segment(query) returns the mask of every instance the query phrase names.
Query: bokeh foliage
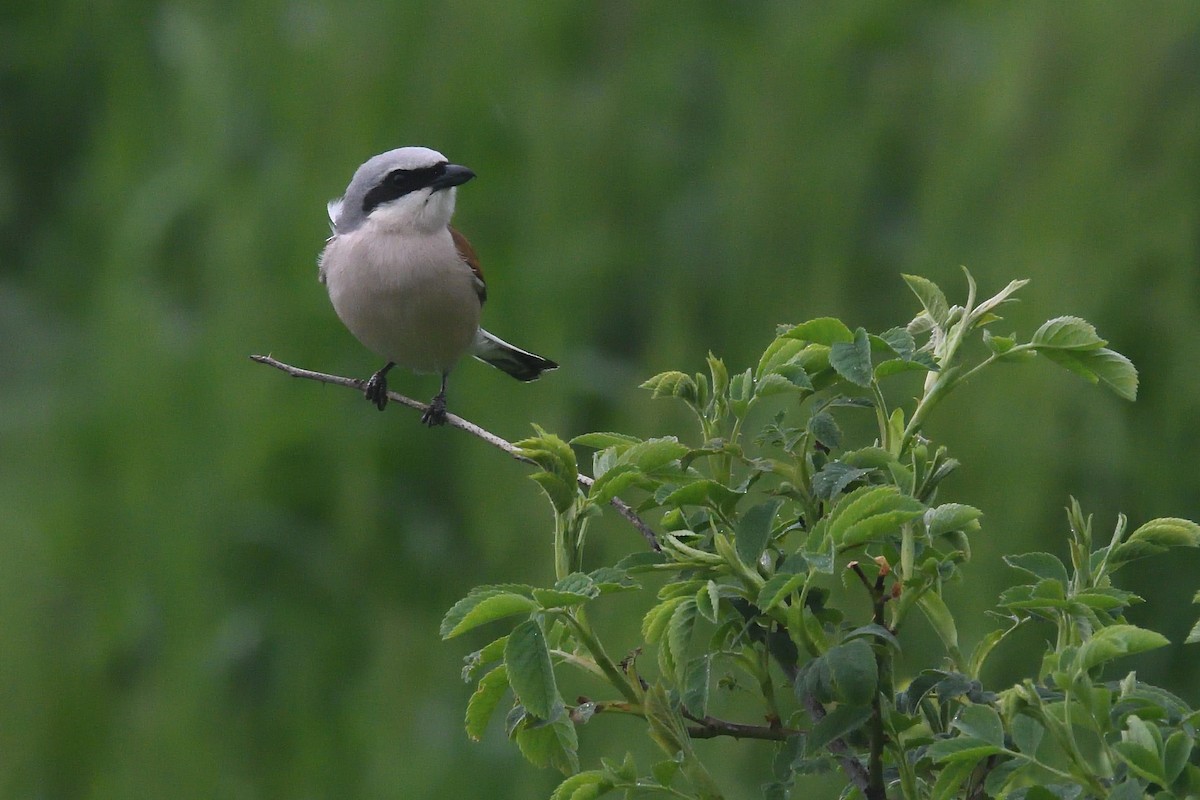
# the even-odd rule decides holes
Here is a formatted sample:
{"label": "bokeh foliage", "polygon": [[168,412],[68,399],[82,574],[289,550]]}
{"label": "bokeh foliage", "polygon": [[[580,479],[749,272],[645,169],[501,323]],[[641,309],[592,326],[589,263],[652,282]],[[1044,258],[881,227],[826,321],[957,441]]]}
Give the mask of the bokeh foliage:
{"label": "bokeh foliage", "polygon": [[[259,350],[313,368],[364,376],[378,365],[337,323],[314,273],[326,226],[323,207],[366,156],[400,144],[430,144],[481,175],[460,193],[459,216],[489,274],[488,327],[565,365],[529,387],[470,363],[453,376],[451,408],[512,439],[528,435],[531,420],[563,434],[611,428],[651,436],[680,421],[634,388],[662,369],[695,369],[709,349],[738,364],[760,352],[777,324],[827,315],[882,329],[911,315],[901,271],[952,284],[965,263],[985,287],[1026,275],[1025,305],[1009,311],[1014,328],[1067,312],[1092,320],[1142,371],[1137,404],[1110,399],[1058,371],[1029,369],[966,389],[936,430],[964,462],[954,492],[987,513],[969,587],[982,613],[1005,581],[998,554],[1061,544],[1063,498],[1073,492],[1098,518],[1200,517],[1194,465],[1200,455],[1200,147],[1200,7],[1191,2],[1115,3],[386,3],[301,1],[238,3],[11,3],[0,14],[0,688],[0,795],[15,797],[532,797],[555,781],[516,762],[502,742],[471,745],[462,734],[458,650],[437,644],[438,617],[469,585],[546,578],[530,549],[549,546],[549,521],[524,469],[452,430],[426,431],[400,409],[381,416],[349,393],[286,380],[244,358]],[[1137,591],[1179,614],[1154,626],[1177,642],[1188,630],[1195,561],[1178,560],[1178,573],[1143,573]],[[1195,701],[1200,679],[1178,647],[1141,663],[1140,670]],[[431,396],[432,379],[397,377],[396,387]],[[631,536],[616,523],[598,527],[594,538]],[[730,771],[762,767],[753,753]]]}

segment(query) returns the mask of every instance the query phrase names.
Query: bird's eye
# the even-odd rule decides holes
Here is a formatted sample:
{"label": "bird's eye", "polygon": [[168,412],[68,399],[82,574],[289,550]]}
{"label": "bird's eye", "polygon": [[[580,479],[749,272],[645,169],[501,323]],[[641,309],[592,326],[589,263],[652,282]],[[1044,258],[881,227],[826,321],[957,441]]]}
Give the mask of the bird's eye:
{"label": "bird's eye", "polygon": [[387,180],[394,185],[398,185],[404,182],[407,177],[408,170],[395,170],[387,175]]}

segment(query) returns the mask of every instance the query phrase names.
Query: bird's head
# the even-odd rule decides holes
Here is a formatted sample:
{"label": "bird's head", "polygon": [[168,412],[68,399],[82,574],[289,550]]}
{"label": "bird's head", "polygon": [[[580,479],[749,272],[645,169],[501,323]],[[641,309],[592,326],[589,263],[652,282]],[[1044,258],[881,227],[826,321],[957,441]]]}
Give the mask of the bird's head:
{"label": "bird's head", "polygon": [[341,199],[331,202],[328,209],[335,233],[346,233],[368,222],[390,230],[432,231],[447,227],[454,212],[456,187],[475,177],[475,173],[468,168],[450,163],[441,153],[425,147],[403,147],[374,156],[359,167]]}

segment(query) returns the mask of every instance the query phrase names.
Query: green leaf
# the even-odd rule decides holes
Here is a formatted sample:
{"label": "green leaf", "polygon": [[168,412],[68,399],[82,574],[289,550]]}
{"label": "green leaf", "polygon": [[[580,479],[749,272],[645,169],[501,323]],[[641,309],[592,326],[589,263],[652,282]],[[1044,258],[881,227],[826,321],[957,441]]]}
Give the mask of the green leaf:
{"label": "green leaf", "polygon": [[874,697],[878,681],[878,670],[874,652],[870,645],[862,639],[856,639],[829,649],[822,657],[828,665],[835,688],[835,695],[839,701],[856,705],[869,704]]}
{"label": "green leaf", "polygon": [[532,461],[543,469],[529,476],[544,490],[555,509],[560,514],[569,509],[578,496],[578,471],[574,452],[568,444],[558,437],[534,425],[537,435],[520,441],[514,444],[521,456]]}
{"label": "green leaf", "polygon": [[811,486],[812,493],[818,498],[828,500],[842,493],[850,484],[867,476],[874,470],[869,468],[855,468],[839,460],[835,460],[827,463],[821,470],[812,477]]}
{"label": "green leaf", "polygon": [[642,441],[636,437],[624,434],[612,432],[593,432],[577,436],[570,440],[570,444],[600,449],[611,447],[622,449]]}
{"label": "green leaf", "polygon": [[685,708],[694,716],[703,718],[707,713],[707,707],[711,674],[711,664],[712,658],[710,654],[705,654],[691,659],[687,662],[681,689],[681,700]]}
{"label": "green leaf", "polygon": [[644,615],[641,630],[643,639],[648,643],[654,643],[660,640],[676,608],[688,598],[681,596],[677,596],[664,601],[653,607]]}
{"label": "green leaf", "polygon": [[842,704],[828,713],[813,726],[806,744],[806,752],[810,755],[814,755],[829,743],[863,727],[870,718],[873,712],[870,706]]}
{"label": "green leaf", "polygon": [[1010,566],[1028,573],[1040,579],[1058,580],[1063,587],[1069,583],[1068,573],[1062,561],[1052,554],[1041,552],[1023,554],[1004,556],[1003,560]]}
{"label": "green leaf", "polygon": [[1076,662],[1080,670],[1087,670],[1122,656],[1144,652],[1168,645],[1170,641],[1157,632],[1125,624],[1118,624],[1101,629],[1079,648],[1076,654]]}
{"label": "green leaf", "polygon": [[969,736],[960,736],[954,738],[937,741],[930,745],[926,753],[933,761],[939,763],[946,762],[950,763],[963,762],[976,763],[982,759],[1003,752],[1001,747],[981,739]]}
{"label": "green leaf", "polygon": [[720,510],[724,513],[730,513],[742,495],[711,479],[702,479],[685,485],[668,495],[662,501],[662,505],[670,507],[675,506],[700,505],[709,506]]}
{"label": "green leaf", "polygon": [[667,629],[667,640],[676,668],[675,680],[680,684],[684,683],[684,673],[687,663],[687,655],[690,648],[697,612],[697,608],[694,599],[688,599],[677,606],[670,619]]}
{"label": "green leaf", "polygon": [[813,414],[809,420],[807,428],[819,443],[832,450],[840,447],[842,432],[831,414],[825,410]]}
{"label": "green leaf", "polygon": [[556,788],[550,797],[550,800],[592,800],[610,791],[614,788],[602,771],[594,770],[577,773],[567,778]]}
{"label": "green leaf", "polygon": [[510,634],[505,650],[505,660],[509,673],[509,682],[521,703],[531,714],[543,720],[551,720],[562,712],[562,701],[559,695],[544,632],[536,620],[529,620],[517,626]]}
{"label": "green leaf", "polygon": [[1178,518],[1158,518],[1143,524],[1128,537],[1128,542],[1143,542],[1155,545],[1164,549],[1175,546],[1200,547],[1200,525],[1190,520]]}
{"label": "green leaf", "polygon": [[1013,741],[1019,751],[1027,756],[1034,757],[1047,730],[1042,723],[1027,714],[1018,714],[1010,724]]}
{"label": "green leaf", "polygon": [[780,604],[784,599],[802,587],[807,579],[807,575],[803,573],[796,574],[778,573],[769,579],[760,591],[756,604],[762,611],[768,611]]}
{"label": "green leaf", "polygon": [[464,657],[464,665],[462,673],[463,682],[470,682],[481,668],[498,660],[502,659],[508,636],[504,635],[493,641],[486,646]]}
{"label": "green leaf", "polygon": [[651,391],[653,398],[668,397],[677,397],[692,404],[696,403],[698,398],[696,382],[684,372],[674,371],[667,371],[654,376],[643,383],[640,387]]}
{"label": "green leaf", "polygon": [[716,623],[718,614],[720,594],[717,584],[710,580],[696,592],[695,599],[697,609],[702,616],[711,622]]}
{"label": "green leaf", "polygon": [[1093,350],[1103,347],[1107,342],[1099,337],[1094,327],[1085,320],[1071,316],[1062,316],[1048,321],[1041,326],[1032,337],[1031,342],[1039,351],[1048,349],[1080,351]]}
{"label": "green leaf", "polygon": [[638,486],[643,488],[650,489],[657,485],[655,481],[647,476],[635,464],[624,463],[614,465],[594,481],[589,492],[589,499],[595,503],[602,505],[632,486]]}
{"label": "green leaf", "polygon": [[[753,393],[758,397],[768,397],[781,394],[813,389],[811,382],[807,380],[807,376],[801,368],[791,372],[792,377],[773,372],[765,375],[756,382]],[[808,385],[804,385],[806,380]]]}
{"label": "green leaf", "polygon": [[952,724],[963,733],[1002,748],[1004,744],[1004,732],[1000,718],[996,711],[987,705],[972,704],[963,707]]}
{"label": "green leaf", "polygon": [[574,726],[567,715],[561,715],[551,723],[540,725],[524,724],[517,732],[516,737],[519,748],[524,756],[534,765],[542,768],[551,766],[566,774],[578,773],[579,765],[577,752],[578,740]]}
{"label": "green leaf", "polygon": [[527,596],[499,588],[481,588],[473,591],[453,606],[446,614],[441,623],[440,634],[443,639],[451,638],[479,626],[504,617],[531,612],[538,608],[538,604]]}
{"label": "green leaf", "polygon": [[1135,400],[1138,386],[1138,377],[1136,369],[1130,361],[1122,355],[1106,348],[1091,350],[1038,349],[1038,351],[1056,363],[1079,375],[1092,383],[1102,382],[1119,396],[1130,401]]}
{"label": "green leaf", "polygon": [[1194,745],[1194,740],[1186,730],[1177,730],[1169,736],[1164,745],[1163,751],[1164,773],[1168,785],[1173,784],[1187,764]]}
{"label": "green leaf", "polygon": [[958,795],[959,790],[974,770],[978,762],[976,761],[962,760],[964,761],[955,761],[945,766],[938,772],[931,796],[931,800],[950,800]]}
{"label": "green leaf", "polygon": [[567,608],[579,605],[598,596],[600,592],[598,588],[592,587],[592,590],[575,592],[556,589],[534,588],[533,594],[536,601],[545,609],[560,608]]}
{"label": "green leaf", "polygon": [[922,276],[903,274],[902,277],[920,301],[926,312],[937,326],[944,329],[948,324],[950,315],[948,303],[944,294],[936,284]]}
{"label": "green leaf", "polygon": [[895,486],[863,486],[842,497],[837,503],[829,516],[829,533],[838,548],[846,548],[862,544],[898,530],[903,523],[921,516],[927,508],[916,499],[900,493]]}
{"label": "green leaf", "polygon": [[742,562],[748,565],[754,565],[768,544],[775,518],[782,503],[782,499],[776,498],[752,507],[743,513],[737,523],[736,534],[736,551]]}
{"label": "green leaf", "polygon": [[689,452],[688,446],[681,443],[673,436],[654,438],[633,445],[621,454],[621,462],[635,465],[638,469],[647,474],[655,472],[673,464]]}
{"label": "green leaf", "polygon": [[867,332],[861,326],[855,333],[853,342],[837,342],[832,345],[830,351],[830,364],[839,375],[856,385],[865,387],[870,386],[872,378],[871,350]]}
{"label": "green leaf", "polygon": [[940,639],[954,658],[956,665],[961,662],[961,658],[957,657],[958,649],[957,629],[954,617],[940,595],[931,591],[922,595],[918,601],[918,605],[925,614]]}
{"label": "green leaf", "polygon": [[504,664],[500,664],[487,673],[479,682],[478,687],[469,700],[467,705],[465,725],[468,737],[476,742],[480,740],[495,709],[509,687],[507,668]]}
{"label": "green leaf", "polygon": [[805,346],[804,342],[792,338],[778,337],[765,350],[754,373],[756,378],[760,380],[765,375],[792,361]]}
{"label": "green leaf", "polygon": [[971,506],[955,503],[947,503],[931,509],[925,514],[925,522],[930,536],[934,537],[961,530],[969,532],[979,529],[979,525],[977,521],[982,515],[982,511]]}
{"label": "green leaf", "polygon": [[679,771],[680,767],[679,761],[671,759],[655,763],[651,768],[651,775],[660,785],[665,787],[670,785]]}
{"label": "green leaf", "polygon": [[783,338],[795,339],[829,346],[839,343],[852,342],[855,337],[848,327],[838,319],[829,317],[824,317],[811,320],[796,326],[781,334]]}

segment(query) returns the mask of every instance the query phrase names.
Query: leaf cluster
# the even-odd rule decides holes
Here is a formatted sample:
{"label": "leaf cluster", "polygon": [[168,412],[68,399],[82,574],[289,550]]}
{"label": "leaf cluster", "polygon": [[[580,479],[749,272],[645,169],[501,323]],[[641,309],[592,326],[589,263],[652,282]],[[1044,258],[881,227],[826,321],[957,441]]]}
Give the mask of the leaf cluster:
{"label": "leaf cluster", "polygon": [[[965,654],[942,588],[961,577],[984,514],[977,507],[938,499],[941,484],[960,464],[924,435],[925,421],[955,387],[994,363],[1045,358],[1130,400],[1136,395],[1137,372],[1081,319],[1063,316],[1044,323],[1027,342],[990,332],[1023,280],[978,303],[970,274],[966,303],[952,306],[932,281],[905,275],[922,308],[910,323],[874,334],[827,317],[780,327],[755,366],[733,372],[711,354],[704,373],[663,372],[642,384],[655,397],[681,401],[697,419],[696,440],[597,431],[565,442],[543,431],[519,444],[554,508],[556,582],[550,587],[515,585],[478,587],[446,614],[441,633],[448,638],[501,619],[516,619],[513,629],[468,657],[463,677],[478,684],[467,708],[467,733],[477,739],[506,697],[512,697],[504,728],[530,762],[566,772],[554,800],[581,800],[606,795],[718,798],[722,793],[691,743],[716,736],[775,742],[775,767],[763,790],[769,799],[799,793],[806,775],[841,769],[850,794],[868,797],[1134,797],[1153,787],[1163,796],[1183,796],[1200,786],[1193,748],[1196,716],[1181,700],[1129,677],[1105,683],[1102,673],[1112,660],[1167,644],[1162,635],[1128,624],[1122,612],[1140,599],[1112,585],[1111,575],[1126,563],[1178,546],[1200,546],[1200,527],[1183,519],[1155,519],[1126,536],[1123,518],[1107,545],[1093,546],[1090,522],[1074,503],[1069,511],[1071,565],[1043,552],[1008,557],[1008,563],[1029,581],[1006,590],[995,613],[1004,624]],[[664,758],[643,774],[630,756],[581,772],[576,728],[611,713],[639,717]],[[660,552],[632,552],[617,563],[585,568],[586,525],[618,496],[658,529]],[[1030,624],[1054,629],[1038,675],[1001,691],[980,683],[986,657],[1013,631]],[[589,624],[588,609],[618,591],[645,597],[638,648],[615,659]],[[903,637],[913,620],[931,627],[944,647],[939,667],[903,679]],[[573,670],[601,679],[612,696],[568,703],[560,682]],[[910,373],[925,379],[916,401],[889,403],[891,387]],[[713,717],[716,695],[740,698],[744,722]],[[591,450],[591,481],[580,488],[577,450]],[[865,420],[871,432],[866,439],[846,432]]]}

